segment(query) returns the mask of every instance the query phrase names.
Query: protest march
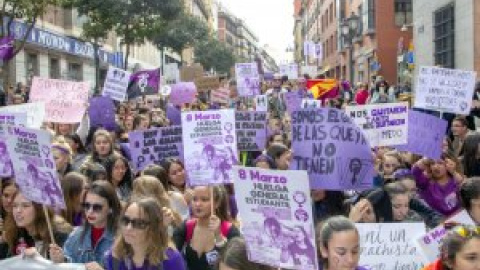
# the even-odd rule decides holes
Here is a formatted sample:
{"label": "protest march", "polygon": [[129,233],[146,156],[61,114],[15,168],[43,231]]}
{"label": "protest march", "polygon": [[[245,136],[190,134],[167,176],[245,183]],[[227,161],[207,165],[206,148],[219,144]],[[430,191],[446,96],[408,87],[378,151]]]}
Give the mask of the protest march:
{"label": "protest march", "polygon": [[[255,36],[242,19],[226,20],[227,10],[209,11],[206,1],[187,1],[192,13],[172,15],[178,7],[176,1],[121,1],[105,0],[79,7],[81,0],[61,2],[85,18],[82,40],[43,28],[56,15],[35,26],[34,20],[21,20],[29,1],[6,1],[3,6],[13,21],[3,17],[0,36],[0,246],[0,270],[61,269],[84,270],[480,270],[480,79],[474,67],[468,69],[439,64],[417,64],[413,59],[413,43],[408,48],[403,43],[411,31],[419,32],[423,24],[403,24],[401,38],[397,44],[398,62],[389,65],[379,47],[370,50],[362,49],[368,39],[383,32],[371,29],[370,13],[376,1],[350,1],[346,7],[334,0],[321,24],[333,21],[330,16],[351,11],[337,26],[341,40],[308,37],[313,30],[303,29],[305,39],[286,52],[301,57],[294,61],[268,61],[266,53],[234,35]],[[325,1],[293,1],[298,4],[296,21],[299,25],[312,25],[300,15],[323,12]],[[438,11],[434,33],[447,28],[446,11]],[[49,56],[40,55],[33,66],[34,44],[39,42]],[[224,66],[225,57],[212,51],[241,50]],[[218,24],[218,32],[196,29],[205,22]],[[191,27],[202,37],[186,42]],[[57,56],[54,49],[59,47],[68,52],[68,57]],[[397,81],[390,79],[392,66],[399,69]],[[137,61],[140,57],[155,58],[154,64]],[[196,21],[203,13],[218,17]],[[141,36],[148,30],[158,32],[156,36]],[[404,75],[411,71],[411,83],[405,83]],[[9,76],[1,72],[9,66],[14,67]],[[136,3],[127,13],[121,6]],[[109,12],[124,19],[115,23]],[[80,58],[95,66],[76,64]],[[244,24],[239,31],[229,23]],[[449,58],[435,53],[436,60]],[[410,7],[395,4],[395,10]],[[162,14],[154,14],[155,9],[165,9]],[[357,23],[366,29],[351,29]],[[97,29],[102,22],[109,29]],[[148,47],[158,50],[149,55]],[[114,47],[108,39],[118,40]],[[330,61],[338,52],[340,59]],[[317,11],[307,10],[314,4]]]}

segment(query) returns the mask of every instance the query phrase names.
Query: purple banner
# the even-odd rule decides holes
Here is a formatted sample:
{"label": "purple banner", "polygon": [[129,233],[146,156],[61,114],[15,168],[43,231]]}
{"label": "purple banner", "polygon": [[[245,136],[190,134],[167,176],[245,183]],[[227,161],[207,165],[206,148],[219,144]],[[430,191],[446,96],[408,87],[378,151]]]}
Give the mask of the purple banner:
{"label": "purple banner", "polygon": [[309,175],[312,189],[343,190],[363,190],[373,187],[374,165],[371,148],[363,133],[343,111],[331,108],[323,108],[314,110],[300,110],[292,113],[292,140],[293,158],[290,168],[298,170],[306,170]]}
{"label": "purple banner", "polygon": [[89,113],[90,123],[90,127],[101,127],[109,131],[115,131],[116,127],[115,114],[115,106],[112,99],[109,97],[94,97],[90,99]]}
{"label": "purple banner", "polygon": [[8,36],[6,37],[0,38],[0,59],[4,61],[7,61],[13,58],[14,54],[14,37]]}
{"label": "purple banner", "polygon": [[267,136],[267,112],[236,112],[236,124],[237,146],[239,151],[263,151],[265,147]]}
{"label": "purple banner", "polygon": [[186,103],[192,103],[195,99],[196,93],[197,95],[197,90],[195,84],[192,82],[182,82],[172,85],[172,92],[171,92],[169,100],[172,104],[177,105],[182,105]]}
{"label": "purple banner", "polygon": [[302,97],[298,92],[288,92],[283,94],[284,100],[286,105],[287,111],[291,114],[295,111],[301,109]]}
{"label": "purple banner", "polygon": [[7,147],[13,164],[15,177],[15,181],[24,195],[30,200],[42,204],[56,208],[65,208],[65,204],[51,148],[51,135],[47,131],[31,129],[22,127],[8,127]]}
{"label": "purple banner", "polygon": [[137,72],[132,74],[130,78],[129,88],[127,91],[128,99],[134,99],[140,96],[145,95],[149,95],[158,94],[159,90],[160,78],[160,69],[155,69],[153,70],[145,70]]}
{"label": "purple banner", "polygon": [[438,159],[441,157],[443,140],[445,136],[447,128],[447,122],[444,120],[434,116],[413,110],[410,110],[408,120],[408,143],[405,145],[397,146],[396,148],[401,151],[407,151],[434,159]]}
{"label": "purple banner", "polygon": [[129,133],[130,152],[132,161],[136,170],[139,171],[149,164],[160,164],[164,159],[172,157],[176,158],[180,158],[183,152],[182,135],[182,130],[181,126],[172,126],[170,127],[157,128],[144,131],[137,131]]}

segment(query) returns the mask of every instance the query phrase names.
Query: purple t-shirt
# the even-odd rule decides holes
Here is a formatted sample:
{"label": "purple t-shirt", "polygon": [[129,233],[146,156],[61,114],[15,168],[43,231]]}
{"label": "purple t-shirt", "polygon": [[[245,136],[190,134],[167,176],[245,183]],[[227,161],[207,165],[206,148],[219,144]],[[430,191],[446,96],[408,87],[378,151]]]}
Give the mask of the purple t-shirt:
{"label": "purple t-shirt", "polygon": [[[186,266],[183,258],[181,254],[177,251],[171,248],[166,249],[166,254],[168,259],[162,262],[163,268],[158,266],[149,265],[148,261],[145,261],[144,265],[140,267],[136,267],[132,265],[129,266],[126,260],[118,260],[113,258],[111,250],[105,254],[105,270],[148,270],[152,269],[175,270],[186,270]],[[114,261],[118,264],[116,266]]]}
{"label": "purple t-shirt", "polygon": [[455,179],[450,178],[447,184],[443,186],[432,180],[428,178],[424,175],[422,170],[415,165],[412,170],[413,175],[416,181],[420,196],[430,207],[442,214],[446,216],[452,215],[459,210],[461,206],[459,200],[457,196],[458,185]]}

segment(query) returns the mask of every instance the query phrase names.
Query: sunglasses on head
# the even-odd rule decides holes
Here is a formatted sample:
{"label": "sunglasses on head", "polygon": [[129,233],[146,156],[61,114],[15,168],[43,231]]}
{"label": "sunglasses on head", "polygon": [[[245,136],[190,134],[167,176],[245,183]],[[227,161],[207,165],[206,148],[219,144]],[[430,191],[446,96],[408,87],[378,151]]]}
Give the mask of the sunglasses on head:
{"label": "sunglasses on head", "polygon": [[461,225],[453,228],[452,231],[456,233],[458,235],[464,238],[467,238],[475,236],[480,236],[480,226],[473,226]]}
{"label": "sunglasses on head", "polygon": [[126,228],[130,223],[133,229],[139,229],[143,230],[147,228],[149,224],[149,222],[144,220],[138,219],[132,219],[127,216],[123,216],[120,220],[121,225],[125,226]]}
{"label": "sunglasses on head", "polygon": [[84,211],[89,211],[91,208],[93,211],[94,212],[98,212],[102,211],[103,207],[103,205],[102,204],[90,203],[86,202],[82,204]]}

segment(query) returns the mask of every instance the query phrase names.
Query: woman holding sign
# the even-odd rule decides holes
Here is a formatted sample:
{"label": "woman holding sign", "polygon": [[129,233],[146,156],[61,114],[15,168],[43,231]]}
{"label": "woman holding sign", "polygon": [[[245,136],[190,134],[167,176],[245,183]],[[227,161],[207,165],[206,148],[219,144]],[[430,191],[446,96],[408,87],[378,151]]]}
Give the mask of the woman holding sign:
{"label": "woman holding sign", "polygon": [[[230,221],[228,201],[228,194],[225,189],[219,186],[210,187],[204,186],[199,186],[194,188],[193,202],[192,205],[195,218],[188,220],[175,230],[173,238],[178,250],[182,250],[185,259],[190,270],[213,270],[217,263],[219,252],[228,240],[239,235],[239,231]],[[211,196],[212,192],[214,205],[211,204],[212,201]],[[214,208],[214,213],[211,212]]]}
{"label": "woman holding sign", "polygon": [[4,235],[5,243],[0,243],[0,258],[6,258],[17,255],[24,254],[28,256],[33,256],[40,255],[46,258],[50,258],[51,254],[49,247],[52,242],[48,227],[48,223],[52,224],[53,239],[57,245],[63,245],[68,235],[70,228],[63,221],[60,217],[53,218],[53,213],[48,211],[49,220],[47,220],[42,205],[31,201],[24,196],[21,192],[16,192],[13,197],[13,206],[12,215],[7,216],[5,223],[5,228]]}
{"label": "woman holding sign", "polygon": [[363,268],[358,266],[360,255],[360,237],[354,223],[348,219],[342,216],[336,216],[328,219],[324,222],[318,234],[319,238],[317,245],[319,247],[322,260],[319,261],[324,263],[322,263],[319,268],[325,270],[338,270],[345,269],[366,270]]}

